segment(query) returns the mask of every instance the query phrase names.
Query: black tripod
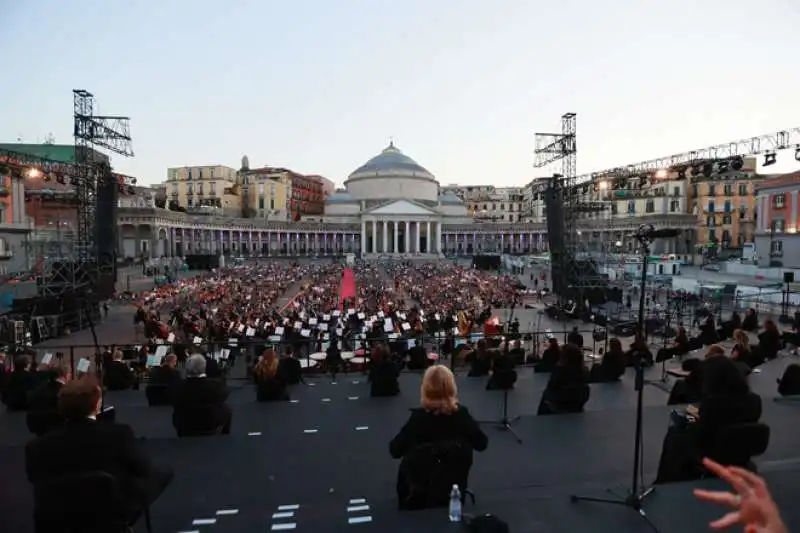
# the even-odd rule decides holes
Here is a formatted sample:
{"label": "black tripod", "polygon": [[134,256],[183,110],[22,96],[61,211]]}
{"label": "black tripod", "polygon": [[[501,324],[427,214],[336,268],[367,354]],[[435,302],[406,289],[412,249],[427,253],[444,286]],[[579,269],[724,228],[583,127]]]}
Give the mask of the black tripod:
{"label": "black tripod", "polygon": [[[645,488],[641,486],[642,469],[643,409],[644,368],[642,362],[642,354],[638,353],[634,359],[635,363],[635,385],[637,393],[633,469],[631,487],[625,498],[615,499],[572,495],[570,500],[574,503],[582,501],[589,502],[603,503],[623,506],[633,510],[640,514],[654,531],[658,531],[654,524],[648,518],[644,508],[645,500],[654,492],[655,487]],[[640,226],[635,236],[642,246],[642,269],[640,291],[640,298],[638,314],[637,337],[643,340],[645,335],[644,319],[645,315],[645,289],[647,277],[647,268],[649,252],[649,246],[653,239],[659,236],[652,226],[648,224]]]}
{"label": "black tripod", "polygon": [[512,424],[521,418],[520,416],[508,417],[508,402],[509,388],[503,388],[503,395],[502,418],[498,421],[480,421],[481,424],[495,424],[499,430],[510,433],[519,444],[523,443],[522,439],[519,436],[514,430]]}

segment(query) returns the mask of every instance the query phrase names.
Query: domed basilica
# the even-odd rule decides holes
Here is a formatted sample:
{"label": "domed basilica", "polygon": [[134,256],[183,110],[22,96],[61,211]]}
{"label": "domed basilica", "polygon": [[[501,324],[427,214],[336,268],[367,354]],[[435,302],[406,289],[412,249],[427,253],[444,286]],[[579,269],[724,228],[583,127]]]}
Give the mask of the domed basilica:
{"label": "domed basilica", "polygon": [[463,202],[452,193],[441,194],[439,184],[432,173],[399,150],[393,143],[350,174],[344,184],[345,188],[330,196],[325,207],[325,222],[333,224],[361,224],[361,252],[369,254],[442,254],[442,227],[451,224],[469,224],[473,222]]}

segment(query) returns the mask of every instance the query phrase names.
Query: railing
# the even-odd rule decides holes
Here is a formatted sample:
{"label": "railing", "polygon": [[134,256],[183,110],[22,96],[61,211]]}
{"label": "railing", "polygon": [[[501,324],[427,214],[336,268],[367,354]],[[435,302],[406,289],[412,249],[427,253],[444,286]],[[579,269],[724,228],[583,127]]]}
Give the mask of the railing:
{"label": "railing", "polygon": [[[481,339],[485,339],[490,350],[503,350],[499,345],[506,340],[513,342],[518,341],[523,354],[518,366],[532,366],[534,358],[540,357],[544,349],[543,343],[550,337],[556,338],[560,344],[566,343],[568,334],[574,330],[546,330],[498,335],[475,333],[467,335],[421,334],[407,338],[395,338],[385,337],[367,340],[352,336],[344,339],[341,349],[342,354],[360,354],[350,364],[356,371],[368,364],[372,346],[379,344],[387,344],[393,353],[404,353],[411,348],[410,340],[417,346],[424,346],[426,354],[436,354],[435,363],[448,365],[453,371],[468,367],[465,360],[467,349]],[[257,360],[263,350],[272,349],[284,355],[290,347],[306,373],[315,374],[324,368],[324,356],[328,341],[251,339],[227,339],[212,341],[205,339],[196,344],[176,344],[163,342],[152,344],[143,339],[141,343],[110,346],[122,351],[127,363],[141,370],[141,375],[146,378],[146,369],[160,364],[162,356],[183,350],[185,354],[202,353],[213,357],[230,369],[236,359],[243,357],[248,368]],[[52,344],[46,347],[35,347],[37,364],[49,353],[52,361],[60,361],[75,373],[102,373],[101,360],[94,345],[78,344]],[[582,330],[585,339],[591,339],[590,343],[584,346],[587,364],[599,359],[600,347],[606,352],[608,336],[604,327],[596,327],[591,330]],[[146,344],[151,355],[147,360],[140,360],[140,350]],[[234,376],[228,371],[227,379],[245,379],[249,376],[244,372],[239,376]],[[449,343],[452,347],[451,351],[443,353]],[[511,346],[510,353],[519,354]],[[346,361],[352,357],[346,355]]]}

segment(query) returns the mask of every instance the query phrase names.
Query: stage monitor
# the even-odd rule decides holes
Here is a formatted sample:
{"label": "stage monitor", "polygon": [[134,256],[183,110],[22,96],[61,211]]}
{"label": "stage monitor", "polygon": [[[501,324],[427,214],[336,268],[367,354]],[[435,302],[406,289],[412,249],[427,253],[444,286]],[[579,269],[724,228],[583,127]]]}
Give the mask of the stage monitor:
{"label": "stage monitor", "polygon": [[482,255],[474,255],[472,264],[473,268],[486,271],[489,270],[499,270],[501,267],[501,257],[497,255],[480,254]]}

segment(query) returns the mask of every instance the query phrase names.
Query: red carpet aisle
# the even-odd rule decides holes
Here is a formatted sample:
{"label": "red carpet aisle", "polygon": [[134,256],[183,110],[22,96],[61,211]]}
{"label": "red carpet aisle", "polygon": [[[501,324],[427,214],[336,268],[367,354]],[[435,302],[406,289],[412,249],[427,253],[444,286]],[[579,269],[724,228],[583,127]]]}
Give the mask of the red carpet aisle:
{"label": "red carpet aisle", "polygon": [[340,310],[344,311],[344,302],[348,299],[352,299],[356,297],[356,288],[354,274],[352,268],[345,268],[343,272],[339,295],[339,306]]}

